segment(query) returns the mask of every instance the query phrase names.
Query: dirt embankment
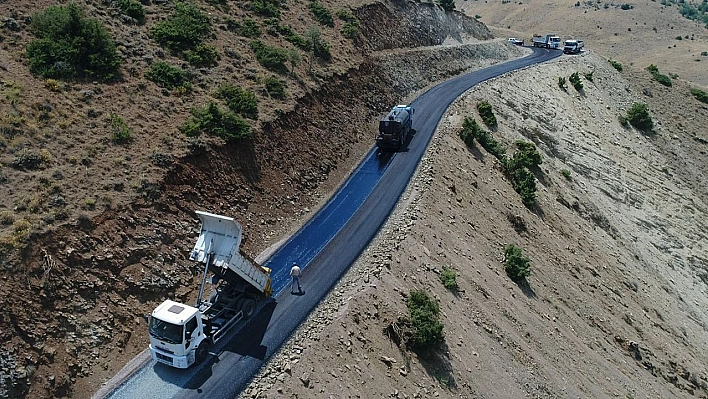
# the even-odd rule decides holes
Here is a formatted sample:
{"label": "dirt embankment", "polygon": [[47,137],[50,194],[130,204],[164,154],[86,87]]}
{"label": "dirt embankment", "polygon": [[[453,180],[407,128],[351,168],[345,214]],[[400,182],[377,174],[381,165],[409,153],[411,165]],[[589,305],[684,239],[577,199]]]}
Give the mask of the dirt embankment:
{"label": "dirt embankment", "polygon": [[[157,132],[174,127],[176,117],[200,100],[168,97],[133,90],[144,83],[127,73],[125,82],[110,86],[76,84],[55,95],[39,87],[37,97],[59,101],[66,107],[50,115],[69,127],[55,151],[83,153],[90,161],[73,168],[68,155],[59,157],[52,168],[38,172],[37,179],[62,169],[62,186],[73,186],[63,197],[67,202],[90,197],[109,185],[120,194],[106,210],[88,209],[62,224],[43,227],[44,232],[33,234],[21,262],[6,258],[0,295],[2,308],[2,393],[10,397],[89,397],[125,363],[145,348],[147,341],[143,316],[165,297],[192,302],[196,285],[193,271],[186,257],[198,227],[192,211],[197,208],[235,216],[245,225],[245,251],[255,255],[294,228],[336,187],[373,143],[372,119],[411,93],[460,70],[465,57],[476,57],[473,47],[456,54],[458,61],[449,71],[444,63],[432,73],[421,72],[415,85],[395,86],[381,55],[368,59],[369,50],[439,44],[448,36],[477,35],[480,40],[490,37],[488,29],[472,19],[446,15],[439,7],[428,4],[404,3],[389,7],[378,3],[353,10],[363,25],[355,48],[333,48],[335,60],[349,53],[361,58],[361,64],[332,65],[321,84],[305,87],[289,110],[265,121],[252,142],[225,145],[212,142],[203,153],[184,156],[173,133],[153,136],[154,144],[142,136],[133,144],[134,154],[111,153],[100,141],[82,134],[84,123],[99,130],[107,127],[82,117],[83,112],[92,115],[106,102],[126,104],[122,112],[145,110],[146,114],[134,115],[140,126]],[[204,72],[196,92],[204,94],[237,67],[247,68],[251,60],[246,55],[237,63]],[[145,47],[151,51],[129,66],[139,72],[146,67],[153,45],[146,34],[134,32],[125,40],[128,57],[137,48]],[[174,151],[168,168],[130,164],[151,159],[150,151]],[[138,181],[134,195],[114,171],[151,177]],[[17,81],[23,78],[20,58],[13,57],[8,64]],[[419,14],[431,19],[429,35],[420,30],[421,20],[405,17]],[[30,37],[22,30],[11,37],[13,43],[20,46]],[[386,42],[391,37],[407,38],[405,46],[375,44]],[[399,21],[385,30],[368,32],[369,27]],[[105,16],[100,7],[89,7],[92,16]],[[158,123],[144,121],[145,116],[157,112]],[[499,61],[509,56],[504,49],[497,57]],[[13,184],[23,176],[9,176]],[[220,46],[230,46],[217,35]],[[450,34],[463,27],[467,32]],[[130,114],[121,114],[131,122]]]}
{"label": "dirt embankment", "polygon": [[[443,120],[429,150],[394,215],[363,257],[241,397],[487,397],[510,398],[541,397],[708,397],[708,355],[706,351],[708,295],[705,226],[708,209],[704,201],[705,179],[699,172],[706,163],[706,118],[707,106],[686,95],[689,85],[678,80],[670,90],[653,81],[647,71],[628,69],[620,74],[601,58],[589,52],[518,71],[480,85],[455,102]],[[468,149],[457,136],[464,116],[478,117],[475,104],[483,100],[491,102],[500,125],[492,135],[511,151],[515,140],[533,141],[543,154],[543,163],[536,172],[539,206],[533,212],[524,207],[494,158],[478,145]],[[445,344],[439,350],[420,355],[400,347],[393,326],[408,313],[403,299],[411,289],[424,289],[439,301],[445,332]],[[532,273],[526,284],[515,285],[503,272],[503,246],[510,243],[517,245],[531,260]],[[635,101],[646,102],[657,126],[650,136],[621,126],[617,118]],[[446,265],[456,272],[459,291],[445,290],[438,276]],[[557,78],[579,72],[585,88],[560,90]]]}

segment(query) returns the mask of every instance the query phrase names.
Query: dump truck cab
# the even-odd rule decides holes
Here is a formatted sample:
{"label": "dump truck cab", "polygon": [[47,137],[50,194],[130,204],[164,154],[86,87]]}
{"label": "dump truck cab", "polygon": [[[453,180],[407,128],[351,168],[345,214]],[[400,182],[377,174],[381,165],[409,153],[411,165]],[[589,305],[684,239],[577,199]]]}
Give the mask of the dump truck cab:
{"label": "dump truck cab", "polygon": [[199,353],[198,349],[204,340],[209,338],[205,334],[203,321],[199,309],[167,299],[153,311],[149,320],[150,349],[153,357],[158,362],[165,363],[178,368],[187,368],[201,357],[205,357],[207,353]]}

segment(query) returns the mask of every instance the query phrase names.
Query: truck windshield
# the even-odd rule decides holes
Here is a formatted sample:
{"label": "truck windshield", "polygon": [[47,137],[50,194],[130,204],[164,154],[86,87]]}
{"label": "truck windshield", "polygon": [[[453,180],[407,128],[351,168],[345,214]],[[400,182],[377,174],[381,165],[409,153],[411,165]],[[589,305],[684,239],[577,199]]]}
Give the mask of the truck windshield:
{"label": "truck windshield", "polygon": [[154,317],[153,316],[150,320],[149,334],[154,337],[154,338],[174,344],[178,344],[182,343],[183,337],[183,326],[170,323],[160,320]]}

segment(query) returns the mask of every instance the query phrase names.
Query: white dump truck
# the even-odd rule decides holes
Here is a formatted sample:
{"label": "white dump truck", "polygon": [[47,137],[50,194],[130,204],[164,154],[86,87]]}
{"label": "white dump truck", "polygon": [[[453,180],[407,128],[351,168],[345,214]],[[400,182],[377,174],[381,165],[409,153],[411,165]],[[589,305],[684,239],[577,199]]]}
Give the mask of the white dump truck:
{"label": "white dump truck", "polygon": [[[232,218],[199,211],[195,211],[201,222],[200,234],[196,244],[190,254],[190,260],[203,264],[203,273],[198,297],[195,307],[170,300],[166,300],[153,311],[149,319],[150,350],[153,360],[178,368],[186,368],[205,359],[213,345],[231,328],[240,320],[251,317],[255,313],[258,301],[272,295],[270,269],[261,266],[243,254],[239,249],[242,238],[242,226]],[[208,300],[202,300],[207,279],[215,288]]]}
{"label": "white dump truck", "polygon": [[584,46],[584,41],[582,40],[565,40],[563,48],[563,52],[566,54],[577,54],[581,52]]}
{"label": "white dump truck", "polygon": [[561,40],[559,36],[555,34],[548,34],[546,35],[533,35],[532,42],[534,47],[540,47],[556,49],[561,49]]}

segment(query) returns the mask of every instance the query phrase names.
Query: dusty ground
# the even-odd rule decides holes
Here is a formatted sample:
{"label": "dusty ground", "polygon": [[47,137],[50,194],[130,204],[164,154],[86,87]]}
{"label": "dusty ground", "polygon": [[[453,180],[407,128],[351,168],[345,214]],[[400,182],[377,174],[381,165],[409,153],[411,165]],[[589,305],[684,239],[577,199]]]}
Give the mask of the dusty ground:
{"label": "dusty ground", "polygon": [[[708,397],[707,304],[706,185],[699,171],[706,163],[706,126],[678,127],[679,120],[693,116],[704,121],[708,109],[696,101],[687,105],[681,93],[685,84],[664,91],[642,71],[617,72],[602,58],[591,52],[509,74],[472,90],[452,106],[436,134],[436,138],[394,217],[331,295],[245,393],[244,397],[672,397]],[[501,123],[494,137],[508,145],[517,139],[534,140],[545,157],[539,172],[539,210],[530,213],[499,170],[498,162],[479,147],[469,150],[457,136],[463,116],[476,116],[476,102],[490,100]],[[404,294],[421,287],[439,300],[446,337],[442,350],[422,357],[400,348],[386,333],[389,326],[406,314]],[[616,118],[634,101],[647,101],[658,123],[656,136],[649,137],[621,126]],[[510,242],[522,248],[533,263],[528,285],[516,285],[503,273],[503,246]],[[594,70],[593,82],[585,81],[583,93],[559,90],[556,77]],[[445,264],[456,270],[460,292],[444,289],[437,275]],[[522,221],[523,229],[516,230],[510,220]],[[654,98],[642,94],[642,89],[654,90]],[[571,171],[570,180],[561,175],[563,169]]]}
{"label": "dusty ground", "polygon": [[[478,88],[450,111],[416,180],[393,221],[298,336],[297,349],[290,344],[249,391],[274,397],[423,395],[501,397],[524,396],[680,396],[706,396],[706,271],[705,224],[706,107],[687,95],[689,85],[678,80],[670,90],[651,81],[639,62],[618,75],[599,55],[607,43],[598,36],[590,54],[515,73]],[[194,296],[194,272],[185,258],[196,234],[195,208],[237,216],[246,229],[245,251],[257,255],[301,224],[340,182],[372,144],[376,118],[391,105],[448,76],[522,54],[519,49],[483,41],[491,37],[485,26],[451,17],[423,3],[327,2],[333,10],[350,5],[362,22],[357,42],[343,39],[336,28],[321,30],[333,48],[333,63],[317,64],[309,75],[307,57],[287,77],[288,101],[272,103],[264,94],[256,78],[266,75],[247,50],[249,42],[222,29],[227,15],[237,19],[251,15],[242,2],[228,2],[225,9],[204,3],[217,27],[211,41],[225,56],[214,69],[199,70],[193,96],[166,94],[142,76],[153,59],[180,60],[162,53],[145,32],[170,9],[153,1],[145,26],[128,25],[116,18],[110,2],[85,2],[89,14],[107,24],[123,48],[123,81],[110,85],[79,81],[55,87],[28,74],[21,49],[30,39],[23,19],[51,2],[1,2],[0,14],[19,22],[21,29],[0,30],[1,128],[0,205],[2,237],[19,238],[20,254],[2,253],[0,337],[2,341],[0,397],[88,397],[147,344],[142,316],[166,297],[190,302]],[[471,114],[478,99],[490,100],[501,123],[497,136],[507,144],[524,135],[535,141],[546,157],[539,178],[540,213],[528,213],[485,151],[465,149],[455,136],[462,117]],[[175,128],[187,118],[189,108],[204,104],[224,79],[256,90],[260,103],[255,139],[246,145],[207,140],[206,154],[189,157],[186,140]],[[381,332],[406,311],[402,295],[415,286],[433,291],[443,307],[447,349],[425,360],[398,348]],[[533,273],[526,288],[510,283],[501,269],[501,247],[510,241],[519,245],[532,260]],[[616,117],[634,100],[647,101],[659,127],[651,139],[620,128]],[[126,147],[110,143],[109,112],[118,112],[134,130],[134,140]],[[581,93],[559,91],[557,76],[592,70],[596,80]],[[301,32],[313,21],[304,2],[290,4],[282,19]],[[436,273],[444,263],[456,270],[462,291],[456,295],[441,288]],[[9,166],[24,150],[41,154],[48,162],[37,170],[19,170]],[[507,221],[508,213],[521,216],[528,232],[516,233]],[[693,76],[657,63],[663,72]],[[645,18],[675,18],[664,11]],[[560,168],[572,171],[568,182],[559,173]],[[691,44],[706,46],[698,32]],[[491,26],[503,38],[507,28]],[[633,45],[634,36],[616,46]],[[281,37],[267,39],[287,47]],[[445,46],[466,41],[472,46]],[[687,21],[675,20],[685,32]],[[699,71],[692,82],[704,82]]]}

